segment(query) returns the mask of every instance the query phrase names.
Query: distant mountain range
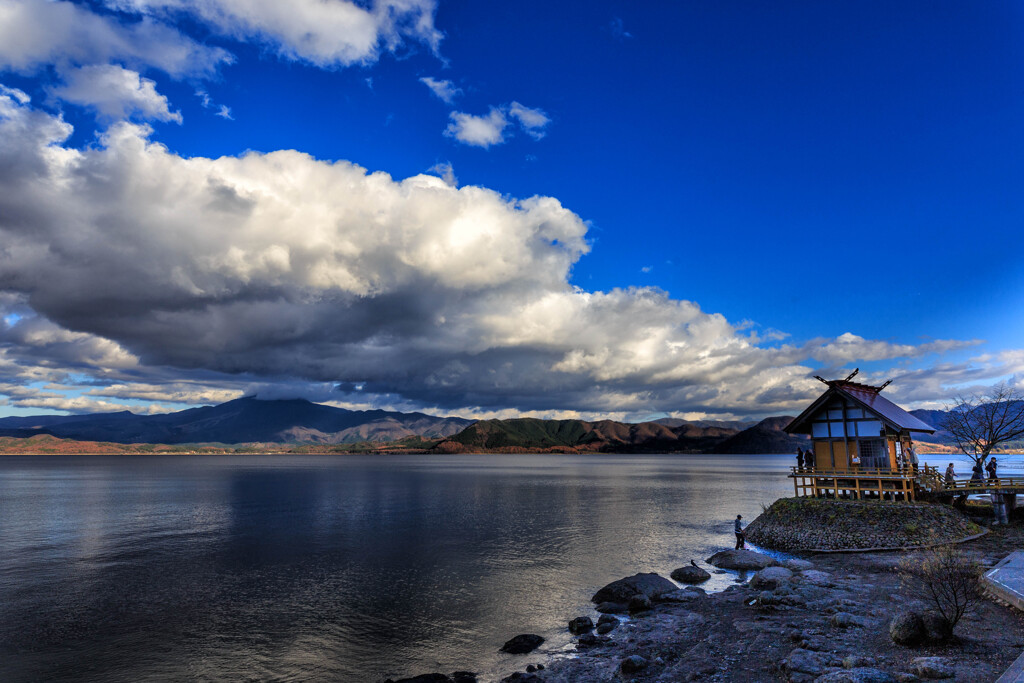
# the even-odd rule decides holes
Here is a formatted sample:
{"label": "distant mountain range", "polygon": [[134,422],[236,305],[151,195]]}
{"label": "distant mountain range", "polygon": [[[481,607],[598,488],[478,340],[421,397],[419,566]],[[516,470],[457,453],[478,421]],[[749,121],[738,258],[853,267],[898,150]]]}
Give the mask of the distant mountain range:
{"label": "distant mountain range", "polygon": [[[25,452],[29,446],[13,439],[53,437],[66,443],[46,442],[52,453],[86,449],[90,452],[117,452],[94,446],[87,449],[79,444],[161,444],[171,446],[186,444],[244,444],[267,450],[280,450],[283,443],[289,451],[427,451],[456,453],[487,452],[540,452],[544,451],[646,453],[668,452],[711,453],[794,453],[797,447],[808,445],[806,437],[788,435],[782,430],[793,418],[785,416],[767,418],[759,422],[741,421],[691,421],[669,418],[635,424],[611,421],[547,420],[532,418],[475,421],[462,418],[377,410],[352,411],[302,400],[265,400],[247,397],[216,405],[157,415],[138,415],[128,412],[64,416],[9,417],[0,419],[0,452]],[[934,427],[942,424],[943,411],[916,410],[911,413]],[[948,442],[948,435],[941,431],[932,436],[915,434],[915,440],[932,443]]]}
{"label": "distant mountain range", "polygon": [[629,453],[642,452],[741,452],[736,450],[718,451],[721,445],[735,439],[749,449],[744,453],[767,453],[795,451],[796,445],[806,445],[805,438],[785,435],[781,430],[792,418],[781,417],[767,419],[744,430],[729,427],[709,426],[686,422],[670,427],[662,421],[630,424],[606,420],[593,422],[578,420],[543,420],[532,418],[480,421],[439,443],[435,448],[447,452],[469,452],[492,451],[517,452],[544,450],[552,451],[605,452]]}
{"label": "distant mountain range", "polygon": [[418,413],[402,413],[378,410],[354,411],[313,403],[303,399],[281,400],[263,400],[247,397],[210,407],[195,408],[173,413],[156,415],[138,415],[128,412],[67,416],[12,417],[0,418],[0,436],[27,437],[42,434],[81,441],[178,444],[187,443],[307,443],[328,444],[391,441],[411,436],[420,436],[427,439],[439,439],[458,433],[474,421],[461,418],[441,418]]}

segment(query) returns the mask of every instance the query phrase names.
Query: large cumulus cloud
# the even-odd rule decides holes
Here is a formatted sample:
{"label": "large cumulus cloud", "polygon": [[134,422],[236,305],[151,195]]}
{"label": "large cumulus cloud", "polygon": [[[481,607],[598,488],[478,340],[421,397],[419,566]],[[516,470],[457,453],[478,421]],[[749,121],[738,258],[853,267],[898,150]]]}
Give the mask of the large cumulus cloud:
{"label": "large cumulus cloud", "polygon": [[[814,390],[805,361],[812,356],[844,362],[866,353],[874,358],[918,355],[934,348],[888,345],[849,335],[803,347],[762,343],[758,336],[696,306],[649,287],[589,293],[569,284],[571,266],[588,251],[585,221],[551,197],[511,198],[481,187],[455,187],[426,174],[400,180],[341,161],[325,162],[291,150],[220,158],[182,158],[149,139],[149,129],[124,122],[113,125],[96,145],[81,150],[64,146],[70,127],[8,91],[0,96],[0,289],[50,326],[45,333],[118,360],[91,360],[113,382],[136,378],[136,387],[123,384],[125,394],[148,395],[174,371],[184,378],[205,375],[214,384],[180,389],[181,395],[215,395],[215,379],[236,376],[245,381],[338,383],[340,401],[376,396],[400,403],[445,409],[716,412],[738,414],[785,411]],[[22,353],[44,352],[21,339]]]}

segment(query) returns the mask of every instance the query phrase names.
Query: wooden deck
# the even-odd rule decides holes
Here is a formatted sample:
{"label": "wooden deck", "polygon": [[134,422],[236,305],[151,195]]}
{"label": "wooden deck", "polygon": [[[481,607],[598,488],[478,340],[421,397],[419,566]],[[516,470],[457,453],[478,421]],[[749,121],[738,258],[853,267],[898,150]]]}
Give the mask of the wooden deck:
{"label": "wooden deck", "polygon": [[895,501],[911,501],[916,499],[917,475],[911,470],[876,469],[862,468],[847,470],[824,470],[792,467],[789,477],[793,479],[795,495],[834,498],[867,499]]}
{"label": "wooden deck", "polygon": [[833,498],[870,499],[888,501],[914,501],[924,494],[944,496],[949,495],[955,496],[988,493],[1012,494],[1024,493],[1024,477],[1018,476],[979,480],[959,478],[947,483],[938,468],[924,464],[915,472],[910,469],[877,469],[861,468],[845,470],[824,470],[792,467],[789,477],[793,479],[795,495]]}

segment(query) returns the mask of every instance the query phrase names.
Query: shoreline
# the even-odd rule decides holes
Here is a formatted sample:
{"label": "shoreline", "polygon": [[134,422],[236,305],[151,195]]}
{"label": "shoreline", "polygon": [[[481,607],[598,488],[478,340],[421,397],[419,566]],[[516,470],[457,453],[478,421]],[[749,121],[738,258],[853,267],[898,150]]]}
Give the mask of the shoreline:
{"label": "shoreline", "polygon": [[[942,676],[947,680],[977,683],[996,681],[1024,650],[1024,614],[987,597],[960,621],[952,641],[908,647],[894,643],[888,632],[892,617],[906,611],[926,612],[928,605],[902,590],[893,568],[908,551],[886,549],[849,554],[789,551],[785,554],[804,560],[790,578],[754,587],[741,572],[728,588],[715,593],[684,589],[652,603],[651,609],[631,615],[605,636],[574,638],[576,652],[526,656],[518,672],[494,680],[503,683],[571,683],[575,681],[784,681],[792,683],[919,681]],[[1024,546],[1024,529],[1019,522],[1008,527],[994,527],[957,546],[987,569],[1011,551]],[[544,670],[526,671],[523,667],[543,659]]]}

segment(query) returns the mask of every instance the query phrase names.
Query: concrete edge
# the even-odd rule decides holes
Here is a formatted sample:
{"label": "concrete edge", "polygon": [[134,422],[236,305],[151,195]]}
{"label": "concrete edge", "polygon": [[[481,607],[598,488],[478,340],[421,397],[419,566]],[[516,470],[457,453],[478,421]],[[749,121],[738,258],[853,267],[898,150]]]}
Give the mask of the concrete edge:
{"label": "concrete edge", "polygon": [[856,549],[817,549],[795,550],[791,552],[806,552],[818,554],[843,554],[877,552],[892,552],[922,550],[947,545],[952,545],[964,543],[980,538],[988,534],[991,530],[984,528],[980,533],[959,539],[915,546],[885,547],[879,547]]}
{"label": "concrete edge", "polygon": [[1010,666],[994,683],[1018,683],[1024,680],[1024,653],[1022,653]]}

